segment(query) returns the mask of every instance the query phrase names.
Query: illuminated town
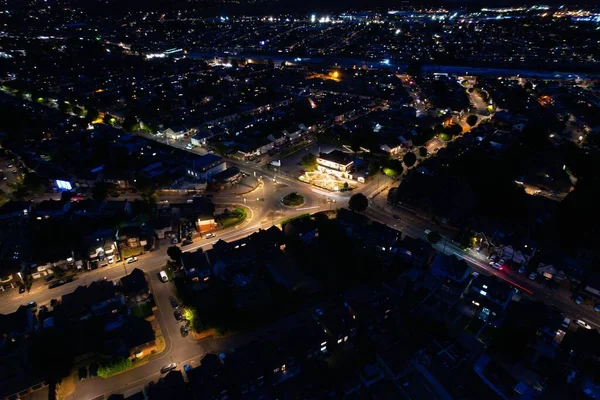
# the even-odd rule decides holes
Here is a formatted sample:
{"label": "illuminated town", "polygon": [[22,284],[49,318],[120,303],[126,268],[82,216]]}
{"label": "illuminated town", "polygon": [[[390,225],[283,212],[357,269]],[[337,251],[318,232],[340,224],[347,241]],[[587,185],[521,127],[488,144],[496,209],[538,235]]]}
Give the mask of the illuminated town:
{"label": "illuminated town", "polygon": [[4,0],[0,12],[0,400],[74,399],[572,399],[600,397],[600,278],[598,241],[600,237],[600,9],[562,5],[374,5],[349,6],[283,3],[277,0],[130,3],[30,0],[22,4]]}

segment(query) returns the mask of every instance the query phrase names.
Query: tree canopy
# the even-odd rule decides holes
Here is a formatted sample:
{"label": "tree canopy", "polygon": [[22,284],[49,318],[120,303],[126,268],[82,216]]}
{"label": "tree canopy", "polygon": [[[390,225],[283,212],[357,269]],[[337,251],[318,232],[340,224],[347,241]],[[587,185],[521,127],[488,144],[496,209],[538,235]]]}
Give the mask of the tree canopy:
{"label": "tree canopy", "polygon": [[349,199],[349,208],[353,211],[358,212],[362,212],[366,210],[368,206],[368,200],[366,196],[361,193],[358,193],[354,195]]}
{"label": "tree canopy", "polygon": [[182,253],[182,249],[177,246],[170,246],[167,250],[167,254],[173,261],[178,262],[180,261]]}
{"label": "tree canopy", "polygon": [[472,114],[473,115],[469,115],[466,120],[467,124],[471,126],[471,127],[475,125],[478,121],[478,117],[477,116]]}
{"label": "tree canopy", "polygon": [[416,155],[412,152],[409,152],[404,155],[403,160],[404,164],[408,167],[412,167],[415,163],[417,159]]}

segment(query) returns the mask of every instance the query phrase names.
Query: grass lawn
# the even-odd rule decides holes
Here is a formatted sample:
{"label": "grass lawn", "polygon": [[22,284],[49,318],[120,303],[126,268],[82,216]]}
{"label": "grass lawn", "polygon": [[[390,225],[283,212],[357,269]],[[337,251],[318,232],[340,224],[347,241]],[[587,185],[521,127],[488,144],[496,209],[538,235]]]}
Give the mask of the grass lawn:
{"label": "grass lawn", "polygon": [[224,228],[236,225],[240,223],[247,217],[247,213],[245,209],[241,208],[236,208],[228,213],[220,215],[216,217],[216,222]]}
{"label": "grass lawn", "polygon": [[131,308],[131,312],[133,316],[141,318],[145,318],[151,316],[152,314],[152,306],[150,302],[146,302],[148,303],[139,304]]}
{"label": "grass lawn", "polygon": [[142,254],[144,248],[140,247],[133,248],[129,247],[123,247],[123,249],[122,250],[124,259]]}

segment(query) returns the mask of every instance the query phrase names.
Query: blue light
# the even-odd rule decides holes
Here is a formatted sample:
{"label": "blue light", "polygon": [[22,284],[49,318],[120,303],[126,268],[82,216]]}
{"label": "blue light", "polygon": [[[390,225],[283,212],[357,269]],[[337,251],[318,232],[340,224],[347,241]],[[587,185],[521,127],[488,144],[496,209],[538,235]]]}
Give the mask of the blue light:
{"label": "blue light", "polygon": [[260,40],[260,45],[263,46],[265,45],[265,41],[263,39],[261,42]]}
{"label": "blue light", "polygon": [[56,186],[61,190],[70,191],[72,190],[72,186],[70,182],[61,180],[56,180]]}

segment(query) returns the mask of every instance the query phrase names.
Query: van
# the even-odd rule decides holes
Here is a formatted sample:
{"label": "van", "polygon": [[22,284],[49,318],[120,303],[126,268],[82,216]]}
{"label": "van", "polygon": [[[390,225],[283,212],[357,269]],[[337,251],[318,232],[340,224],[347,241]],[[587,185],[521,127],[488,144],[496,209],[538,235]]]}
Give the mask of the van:
{"label": "van", "polygon": [[165,271],[160,271],[159,275],[161,280],[164,282],[168,282],[168,277]]}

